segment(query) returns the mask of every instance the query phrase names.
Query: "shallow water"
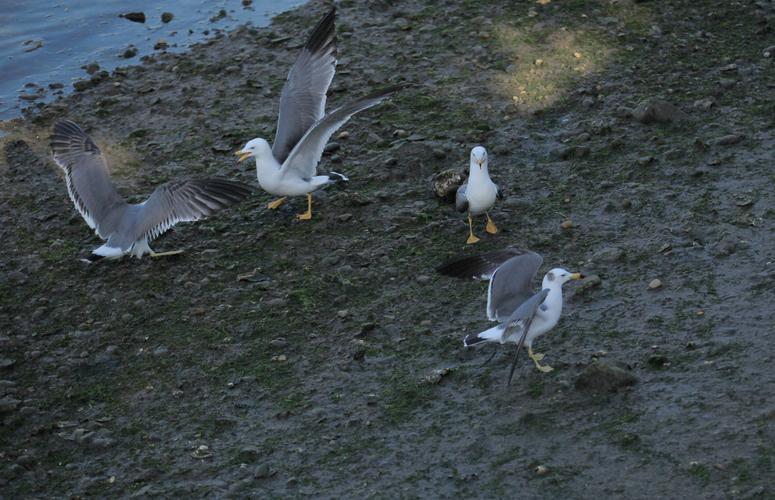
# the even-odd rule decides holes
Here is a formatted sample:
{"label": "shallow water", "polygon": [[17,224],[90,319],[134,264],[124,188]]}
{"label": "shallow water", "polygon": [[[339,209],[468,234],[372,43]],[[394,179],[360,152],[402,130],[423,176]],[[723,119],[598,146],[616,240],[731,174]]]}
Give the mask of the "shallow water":
{"label": "shallow water", "polygon": [[[138,63],[141,56],[155,53],[154,46],[161,38],[169,44],[168,51],[180,51],[218,30],[224,30],[240,24],[267,25],[272,16],[300,4],[304,0],[254,0],[250,6],[243,6],[241,0],[136,0],[129,2],[118,0],[71,0],[54,3],[42,0],[1,0],[0,5],[0,120],[18,117],[22,108],[38,102],[45,102],[60,93],[72,91],[72,81],[87,76],[84,67],[95,62],[104,70]],[[129,12],[143,12],[146,17],[145,23],[132,22],[118,15]],[[137,47],[137,55],[129,59],[121,56],[130,45]],[[174,18],[166,24],[160,20],[163,12],[173,13]],[[61,89],[48,87],[52,85],[63,84]]]}

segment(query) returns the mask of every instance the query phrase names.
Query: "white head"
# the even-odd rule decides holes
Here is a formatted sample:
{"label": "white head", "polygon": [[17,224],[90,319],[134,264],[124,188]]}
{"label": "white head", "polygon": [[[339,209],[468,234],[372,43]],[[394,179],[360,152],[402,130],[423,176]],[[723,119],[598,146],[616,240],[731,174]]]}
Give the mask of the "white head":
{"label": "white head", "polygon": [[487,171],[488,163],[487,157],[487,153],[485,148],[481,146],[476,146],[471,150],[470,159],[470,164],[472,171],[475,165],[479,166],[480,170]]}
{"label": "white head", "polygon": [[250,157],[261,157],[267,154],[271,155],[271,148],[267,141],[261,138],[255,138],[246,143],[246,145],[240,150],[234,153],[239,156],[238,163]]}
{"label": "white head", "polygon": [[561,286],[565,283],[571,280],[577,280],[583,278],[582,274],[577,272],[573,273],[563,268],[555,268],[546,273],[543,279],[542,288],[548,288],[557,286]]}

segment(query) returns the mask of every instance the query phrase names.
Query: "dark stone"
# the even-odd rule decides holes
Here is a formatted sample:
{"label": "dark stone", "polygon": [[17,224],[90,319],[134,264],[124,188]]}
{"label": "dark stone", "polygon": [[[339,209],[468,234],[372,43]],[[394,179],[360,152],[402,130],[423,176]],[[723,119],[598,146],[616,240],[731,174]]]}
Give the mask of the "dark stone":
{"label": "dark stone", "polygon": [[164,12],[161,16],[161,21],[164,23],[169,23],[174,17],[174,15],[172,13],[168,12]]}
{"label": "dark stone", "polygon": [[656,123],[668,123],[687,119],[688,115],[670,102],[660,99],[648,99],[640,104],[632,112],[632,116],[638,121],[645,124]]}
{"label": "dark stone", "polygon": [[131,13],[122,14],[118,16],[133,22],[144,23],[146,19],[144,12],[129,12]]}
{"label": "dark stone", "polygon": [[577,378],[575,384],[576,389],[600,392],[614,392],[621,388],[633,385],[638,381],[637,377],[627,370],[599,362],[593,362],[585,368],[583,372]]}

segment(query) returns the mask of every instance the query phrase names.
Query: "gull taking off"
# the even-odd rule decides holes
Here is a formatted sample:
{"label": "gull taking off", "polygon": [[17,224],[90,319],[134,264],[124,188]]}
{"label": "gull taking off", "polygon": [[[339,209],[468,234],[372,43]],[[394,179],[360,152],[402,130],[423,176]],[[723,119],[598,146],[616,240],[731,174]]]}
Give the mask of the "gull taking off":
{"label": "gull taking off", "polygon": [[64,172],[68,193],[77,210],[86,222],[105,243],[91,252],[90,262],[106,257],[113,259],[128,255],[140,258],[146,253],[154,257],[177,254],[183,251],[156,253],[149,246],[149,242],[163,233],[179,222],[199,220],[219,210],[242,200],[252,192],[251,188],[241,183],[216,179],[173,181],[158,187],[147,200],[139,204],[129,204],[119,195],[111,181],[106,162],[99,148],[83,130],[72,121],[61,121],[55,124],[51,142],[54,160]]}
{"label": "gull taking off", "polygon": [[467,347],[483,342],[513,343],[517,345],[510,371],[509,384],[513,375],[519,351],[523,344],[527,346],[528,354],[539,371],[546,372],[552,371],[552,366],[540,364],[544,354],[532,352],[532,341],[554,328],[560,317],[563,305],[562,287],[565,282],[582,278],[581,273],[573,273],[561,268],[554,268],[544,275],[541,289],[535,293],[530,285],[543,260],[541,256],[534,252],[513,248],[467,257],[445,263],[436,270],[443,274],[459,278],[471,278],[489,281],[487,296],[487,316],[489,320],[499,322],[497,326],[474,335],[466,335],[463,344]]}
{"label": "gull taking off", "polygon": [[497,198],[501,196],[498,188],[489,177],[487,153],[484,147],[478,146],[471,149],[470,160],[470,168],[468,182],[459,187],[456,194],[456,209],[460,212],[468,211],[469,235],[466,243],[471,245],[481,240],[474,235],[472,228],[472,215],[485,214],[487,219],[486,231],[491,234],[496,234],[498,230],[488,213],[489,209],[493,206]]}
{"label": "gull taking off", "polygon": [[324,175],[316,175],[316,170],[324,149],[332,134],[342,126],[355,114],[380,103],[403,86],[393,86],[336,109],[325,115],[326,94],[334,75],[336,62],[335,9],[332,9],[318,24],[290,70],[280,97],[279,115],[274,144],[270,147],[267,141],[261,138],[251,140],[235,154],[240,155],[239,162],[255,156],[258,182],[264,191],[282,197],[269,203],[267,208],[276,209],[284,202],[287,196],[307,195],[307,211],[297,216],[301,220],[309,220],[312,216],[312,192],[330,183],[349,180],[344,175],[334,172]]}

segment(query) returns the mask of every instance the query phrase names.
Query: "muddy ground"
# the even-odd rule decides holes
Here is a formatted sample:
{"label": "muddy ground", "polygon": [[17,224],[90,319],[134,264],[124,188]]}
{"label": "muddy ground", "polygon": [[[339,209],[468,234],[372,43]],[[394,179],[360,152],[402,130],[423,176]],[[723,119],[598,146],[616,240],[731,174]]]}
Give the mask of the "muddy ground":
{"label": "muddy ground", "polygon": [[[121,191],[139,200],[161,182],[182,176],[221,176],[255,184],[254,166],[235,163],[232,152],[252,137],[273,135],[278,97],[287,69],[326,5],[316,1],[278,17],[267,29],[242,28],[178,55],[157,55],[0,127],[6,132],[0,191],[2,255],[0,262],[0,489],[3,497],[226,496],[616,498],[775,498],[775,308],[773,154],[775,143],[775,7],[772,2],[464,1],[339,2],[337,26],[341,58],[328,107],[393,82],[416,82],[389,103],[355,116],[320,166],[349,174],[350,185],[317,194],[313,221],[297,222],[303,198],[269,212],[265,192],[200,224],[180,225],[152,245],[158,250],[186,249],[180,257],[85,264],[78,260],[99,244],[67,199],[65,185],[46,148],[53,121],[67,116],[85,126],[104,150]],[[433,267],[451,256],[515,245],[541,252],[547,266],[562,265],[592,277],[567,286],[566,309],[558,328],[535,343],[556,371],[540,374],[523,354],[512,386],[506,387],[510,348],[482,367],[491,350],[463,351],[461,337],[486,328],[484,285],[437,276]],[[487,236],[479,219],[480,244],[465,246],[465,219],[431,194],[429,179],[444,168],[466,168],[469,149],[477,143],[488,147],[492,174],[508,195],[492,213],[502,232]],[[594,362],[621,369],[638,381],[616,391],[577,389],[577,378]],[[648,117],[636,107],[648,99],[668,100]]]}

